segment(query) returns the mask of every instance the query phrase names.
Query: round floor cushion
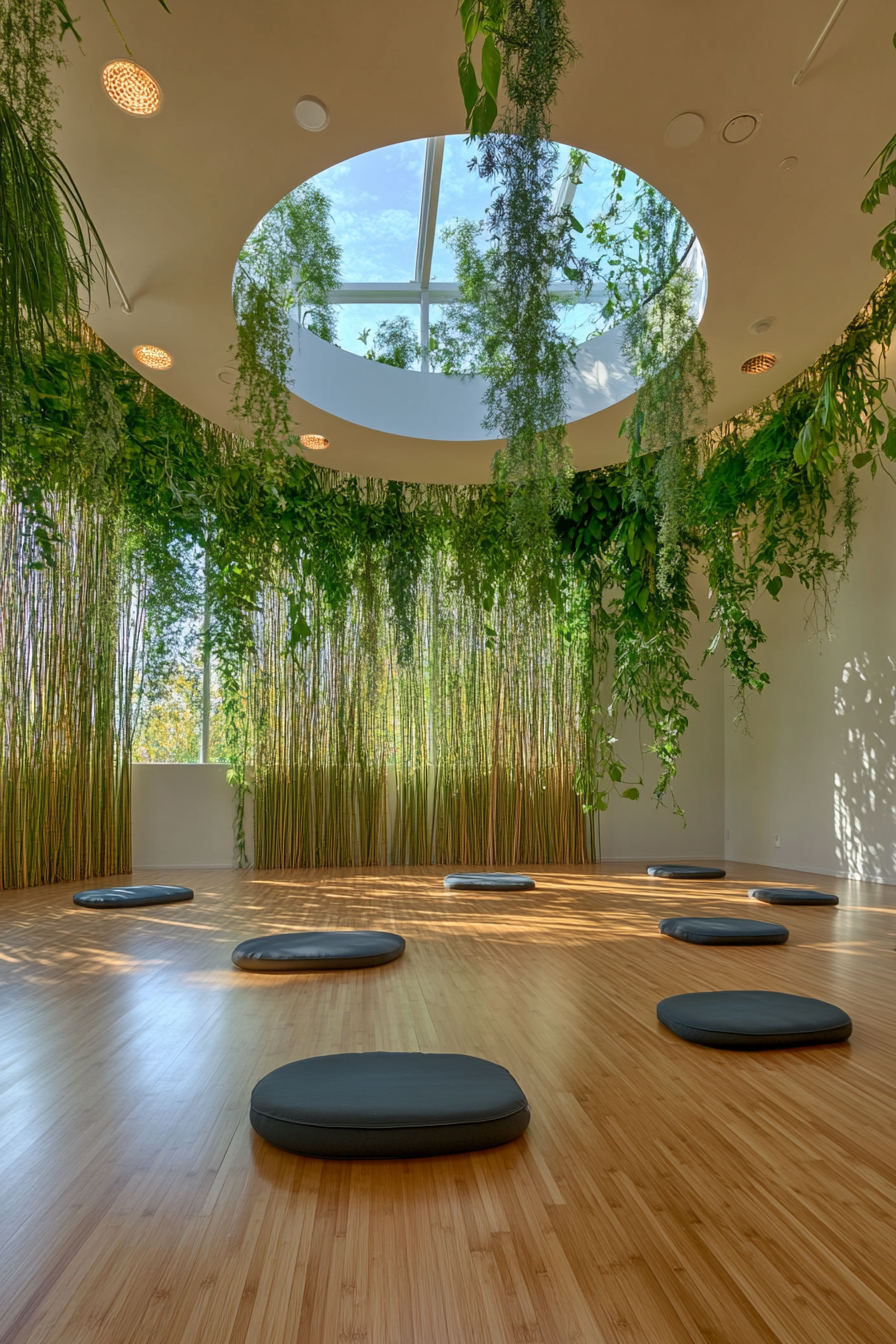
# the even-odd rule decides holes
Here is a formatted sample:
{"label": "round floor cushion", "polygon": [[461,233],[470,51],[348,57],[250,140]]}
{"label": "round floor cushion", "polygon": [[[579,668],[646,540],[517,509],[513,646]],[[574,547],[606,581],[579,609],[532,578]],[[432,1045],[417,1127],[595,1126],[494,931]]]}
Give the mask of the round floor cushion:
{"label": "round floor cushion", "polygon": [[752,888],[748,893],[750,898],[770,904],[783,905],[819,905],[836,906],[839,902],[838,896],[832,894],[811,890],[795,888]]}
{"label": "round floor cushion", "polygon": [[464,890],[483,891],[494,890],[507,891],[530,890],[536,888],[533,878],[520,874],[499,873],[457,873],[447,875],[444,880],[445,888],[451,890]]}
{"label": "round floor cushion", "polygon": [[677,879],[723,878],[727,875],[724,869],[719,868],[671,864],[648,865],[647,872],[650,876]]}
{"label": "round floor cushion", "polygon": [[192,890],[184,887],[164,885],[144,885],[94,889],[76,893],[73,898],[74,904],[90,909],[125,908],[173,903],[192,900],[195,894]]}
{"label": "round floor cushion", "polygon": [[397,1159],[458,1153],[494,1147],[517,1138],[527,1127],[530,1117],[527,1100],[511,1074],[501,1066],[476,1057],[452,1054],[370,1052],[312,1057],[276,1069],[258,1082],[251,1096],[250,1121],[256,1132],[274,1146],[311,1157],[342,1159]]}
{"label": "round floor cushion", "polygon": [[657,1005],[657,1016],[664,1025],[683,1039],[705,1045],[730,1049],[755,1049],[780,1048],[845,1041],[852,1033],[852,1022],[846,1013],[834,1005],[812,998],[775,992],[750,990],[731,990],[682,994],[664,999]]}
{"label": "round floor cushion", "polygon": [[767,922],[725,917],[673,917],[661,920],[658,927],[661,933],[682,941],[700,944],[739,945],[777,944],[786,942],[790,934],[784,926]]}
{"label": "round floor cushion", "polygon": [[376,931],[307,931],[256,937],[240,943],[232,952],[232,961],[239,969],[255,972],[327,971],[378,966],[398,958],[405,950],[405,939],[392,933]]}

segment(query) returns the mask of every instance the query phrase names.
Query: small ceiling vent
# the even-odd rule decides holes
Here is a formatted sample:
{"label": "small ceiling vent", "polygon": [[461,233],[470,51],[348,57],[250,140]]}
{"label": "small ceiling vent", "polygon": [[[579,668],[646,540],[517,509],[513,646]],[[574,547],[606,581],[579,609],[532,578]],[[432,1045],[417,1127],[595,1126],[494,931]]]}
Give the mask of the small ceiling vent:
{"label": "small ceiling vent", "polygon": [[745,113],[732,117],[725,125],[722,130],[722,138],[726,143],[734,145],[744,143],[755,135],[760,125],[760,119],[757,115]]}
{"label": "small ceiling vent", "polygon": [[776,365],[777,361],[777,356],[771,353],[760,353],[746,360],[741,367],[741,371],[746,374],[760,374],[768,371]]}

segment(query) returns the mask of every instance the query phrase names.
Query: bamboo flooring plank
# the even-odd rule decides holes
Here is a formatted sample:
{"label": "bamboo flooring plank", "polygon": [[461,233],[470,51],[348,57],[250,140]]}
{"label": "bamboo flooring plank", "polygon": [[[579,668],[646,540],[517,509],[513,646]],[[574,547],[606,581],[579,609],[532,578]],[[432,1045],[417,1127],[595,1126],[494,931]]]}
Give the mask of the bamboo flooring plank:
{"label": "bamboo flooring plank", "polygon": [[[499,1344],[884,1344],[894,1332],[892,969],[895,890],[824,879],[842,898],[838,909],[759,911],[746,900],[747,885],[780,881],[818,885],[817,877],[735,865],[713,886],[656,884],[637,864],[535,869],[537,890],[511,895],[445,893],[439,869],[164,873],[197,891],[190,908],[99,915],[71,907],[72,884],[4,893],[0,926],[0,1109],[6,1142],[0,1152],[0,1344]],[[530,1098],[533,1124],[518,1143],[486,1153],[415,1162],[325,1163],[278,1152],[250,1132],[248,1094],[262,1073],[308,1054],[374,1049],[478,1053],[510,1068]],[[808,994],[840,1003],[855,1019],[848,1046],[752,1054],[705,1050],[678,1040],[656,1022],[655,1003],[666,994],[741,986]],[[395,929],[409,939],[405,957],[378,969],[310,976],[249,976],[231,968],[230,949],[246,935],[307,927]],[[692,948],[657,934],[664,914],[697,913],[783,918],[792,936],[783,948]]]}

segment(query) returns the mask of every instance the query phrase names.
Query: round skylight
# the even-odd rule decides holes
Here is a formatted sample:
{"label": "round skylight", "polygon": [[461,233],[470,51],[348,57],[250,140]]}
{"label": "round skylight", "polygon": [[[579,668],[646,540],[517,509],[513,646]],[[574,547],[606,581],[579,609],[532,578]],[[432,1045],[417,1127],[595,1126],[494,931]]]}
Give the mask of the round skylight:
{"label": "round skylight", "polygon": [[[330,202],[330,230],[341,252],[338,286],[330,292],[326,332],[313,304],[306,311],[296,299],[290,388],[304,400],[351,421],[388,432],[437,439],[483,440],[489,437],[481,427],[483,380],[475,376],[458,377],[439,372],[439,324],[461,299],[450,232],[460,221],[484,222],[494,186],[470,170],[471,146],[459,135],[407,142],[378,149],[331,167],[308,181]],[[636,388],[621,354],[622,334],[603,313],[609,292],[601,281],[585,293],[559,271],[549,281],[559,300],[562,330],[579,348],[568,391],[569,419],[580,419],[628,397]],[[603,215],[611,191],[621,197],[623,212],[643,184],[632,174],[614,182],[614,164],[592,153],[577,174],[572,147],[558,144],[555,209],[570,209],[582,231],[576,233],[578,255],[595,262],[602,252],[589,225]],[[705,305],[705,269],[699,243],[693,240],[683,264],[695,272],[694,306],[699,320]],[[267,215],[249,238],[244,259],[274,225]]]}

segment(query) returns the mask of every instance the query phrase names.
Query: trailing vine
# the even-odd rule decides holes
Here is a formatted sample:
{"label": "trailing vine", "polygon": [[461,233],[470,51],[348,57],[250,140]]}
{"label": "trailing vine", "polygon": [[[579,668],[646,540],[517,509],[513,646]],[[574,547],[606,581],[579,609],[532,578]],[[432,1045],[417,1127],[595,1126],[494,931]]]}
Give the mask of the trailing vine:
{"label": "trailing vine", "polygon": [[[459,74],[475,156],[471,166],[496,187],[486,217],[490,273],[501,303],[490,305],[491,328],[481,371],[486,379],[484,427],[506,440],[506,447],[494,460],[495,478],[509,487],[518,538],[539,548],[546,544],[551,510],[567,499],[571,461],[566,439],[565,383],[575,346],[562,334],[557,307],[547,288],[553,271],[574,265],[571,214],[552,208],[558,149],[550,141],[552,110],[563,74],[578,54],[569,34],[562,0],[463,0],[460,9],[466,49],[459,62]],[[481,35],[480,86],[471,53]],[[497,130],[499,87],[503,82],[504,104]]]}
{"label": "trailing vine", "polygon": [[238,372],[231,408],[234,415],[248,425],[260,443],[294,448],[299,444],[291,416],[287,371],[294,351],[289,322],[294,315],[300,331],[303,326],[328,342],[335,338],[335,322],[328,295],[338,286],[341,252],[330,227],[330,201],[320,189],[307,182],[282,199],[263,219],[240,252],[234,279],[233,293],[238,335],[235,350]]}

